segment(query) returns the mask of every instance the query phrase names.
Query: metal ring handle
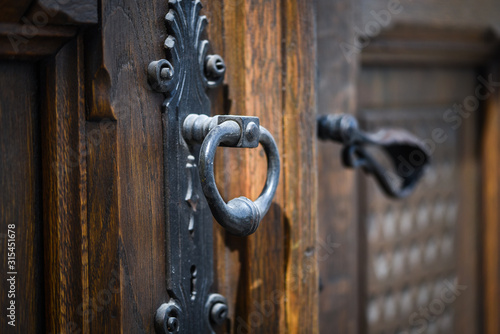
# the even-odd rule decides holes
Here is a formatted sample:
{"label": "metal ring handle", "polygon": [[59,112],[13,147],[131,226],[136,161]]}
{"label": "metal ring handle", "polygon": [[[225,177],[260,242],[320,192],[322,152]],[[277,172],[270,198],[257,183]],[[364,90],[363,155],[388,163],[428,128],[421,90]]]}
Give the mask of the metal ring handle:
{"label": "metal ring handle", "polygon": [[229,233],[240,236],[246,236],[255,232],[259,225],[262,219],[269,209],[276,191],[279,179],[280,171],[280,160],[277,146],[272,136],[266,128],[260,126],[260,132],[259,143],[264,147],[268,162],[267,179],[263,190],[257,200],[254,202],[244,196],[230,200],[226,205],[217,188],[214,173],[214,161],[217,147],[222,143],[233,142],[241,137],[242,130],[239,124],[234,121],[226,121],[211,129],[203,141],[200,152],[199,165],[199,171],[202,188],[211,210],[214,217]]}
{"label": "metal ring handle", "polygon": [[[362,168],[366,172],[373,175],[387,196],[394,198],[404,198],[411,194],[422,177],[431,160],[430,154],[423,141],[405,130],[399,129],[383,129],[375,133],[367,133],[360,130],[357,120],[351,115],[338,114],[318,117],[318,135],[320,139],[331,140],[338,142],[344,145],[342,152],[342,159],[345,166],[353,168]],[[394,172],[385,169],[365,147],[371,146],[380,147],[390,159],[394,167]]]}

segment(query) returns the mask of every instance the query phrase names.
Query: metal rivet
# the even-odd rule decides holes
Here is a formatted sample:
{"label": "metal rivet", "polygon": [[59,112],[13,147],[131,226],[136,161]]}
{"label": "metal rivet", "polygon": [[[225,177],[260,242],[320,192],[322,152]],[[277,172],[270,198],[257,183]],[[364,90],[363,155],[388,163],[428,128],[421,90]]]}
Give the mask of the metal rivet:
{"label": "metal rivet", "polygon": [[248,141],[252,142],[258,139],[260,131],[259,132],[259,127],[253,122],[252,122],[248,124],[245,130],[245,137]]}
{"label": "metal rivet", "polygon": [[179,322],[177,318],[175,317],[169,317],[167,321],[167,330],[170,332],[175,332],[178,330],[179,326]]}
{"label": "metal rivet", "polygon": [[225,74],[226,68],[224,61],[221,56],[217,55],[209,55],[208,57],[207,55],[206,66],[206,72],[207,76],[211,79],[219,79]]}
{"label": "metal rivet", "polygon": [[210,312],[211,319],[215,324],[219,325],[225,321],[227,317],[228,313],[228,308],[226,304],[219,302],[213,305]]}

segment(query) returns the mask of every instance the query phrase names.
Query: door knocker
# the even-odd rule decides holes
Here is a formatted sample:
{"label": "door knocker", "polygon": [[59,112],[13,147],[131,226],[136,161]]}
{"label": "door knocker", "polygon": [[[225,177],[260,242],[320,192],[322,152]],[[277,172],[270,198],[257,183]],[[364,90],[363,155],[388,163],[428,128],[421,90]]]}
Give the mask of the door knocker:
{"label": "door knocker", "polygon": [[[155,318],[156,333],[213,333],[216,326],[226,321],[229,311],[226,300],[223,296],[212,291],[213,275],[213,245],[212,215],[230,233],[241,236],[246,236],[255,232],[261,220],[268,210],[276,191],[280,172],[280,160],[277,147],[271,134],[260,125],[258,117],[236,116],[220,116],[210,117],[210,101],[205,90],[218,86],[223,82],[226,67],[221,56],[208,54],[209,42],[200,38],[208,20],[199,14],[202,6],[199,0],[168,0],[169,10],[165,17],[168,36],[165,40],[166,59],[157,60],[150,63],[147,70],[149,84],[154,90],[165,94],[162,113],[164,172],[164,185],[166,216],[166,257],[167,299],[157,310]],[[256,147],[261,143],[268,157],[268,171],[265,187],[258,199],[254,202],[244,197],[240,197],[225,203],[217,190],[213,169],[216,148],[220,145],[233,147],[248,148]]]}
{"label": "door knocker", "polygon": [[[430,153],[422,141],[407,131],[400,129],[382,129],[375,133],[367,133],[360,130],[356,118],[350,115],[342,114],[336,114],[318,117],[318,137],[323,140],[330,140],[343,144],[342,159],[344,166],[352,168],[362,168],[365,172],[374,176],[386,195],[392,198],[403,198],[412,193],[430,163]],[[394,168],[394,172],[390,173],[366,150],[370,146],[374,146],[382,149],[390,159]]]}

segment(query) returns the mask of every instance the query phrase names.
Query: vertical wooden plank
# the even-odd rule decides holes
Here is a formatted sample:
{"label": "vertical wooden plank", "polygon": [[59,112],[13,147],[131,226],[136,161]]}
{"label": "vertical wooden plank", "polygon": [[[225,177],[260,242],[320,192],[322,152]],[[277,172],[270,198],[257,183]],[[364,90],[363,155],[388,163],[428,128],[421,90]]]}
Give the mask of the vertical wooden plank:
{"label": "vertical wooden plank", "polygon": [[[41,164],[40,121],[37,108],[39,100],[37,77],[37,65],[29,63],[6,61],[0,63],[0,189],[0,244],[1,250],[0,267],[2,271],[0,275],[2,281],[0,287],[1,291],[0,306],[3,313],[0,319],[0,329],[10,333],[33,333],[44,330],[43,262],[39,257],[43,253],[41,195]],[[7,317],[10,301],[15,301],[15,319]],[[12,286],[8,280],[15,277],[15,296],[8,296]],[[8,236],[8,225],[16,225],[11,230],[15,236],[14,245]],[[8,257],[15,257],[15,263],[8,262]],[[13,319],[15,327],[8,325]],[[18,274],[8,274],[13,271]],[[15,256],[8,254],[15,252]]]}
{"label": "vertical wooden plank", "polygon": [[42,101],[42,126],[44,238],[45,281],[47,332],[52,333],[69,332],[83,330],[84,322],[81,311],[86,300],[88,285],[87,277],[86,226],[86,190],[85,185],[86,175],[84,133],[84,108],[82,40],[78,37],[66,45],[53,57],[42,63],[42,80],[46,85],[46,92]]}
{"label": "vertical wooden plank", "polygon": [[316,146],[317,142],[316,127],[316,32],[314,2],[306,0],[286,0],[282,14],[284,43],[283,50],[285,68],[284,73],[283,149],[282,154],[284,194],[284,204],[286,239],[286,333],[318,333],[318,280],[317,256],[320,246],[317,242],[317,177]]}
{"label": "vertical wooden plank", "polygon": [[[281,91],[283,66],[281,55],[281,8],[278,1],[258,1],[241,1],[239,8],[236,2],[235,10],[242,10],[240,21],[236,15],[234,24],[239,25],[240,35],[229,38],[242,38],[244,44],[242,49],[234,50],[228,42],[225,51],[231,52],[230,57],[241,52],[242,63],[235,63],[234,71],[239,73],[243,81],[237,82],[228,79],[229,91],[229,98],[236,103],[232,112],[258,116],[262,126],[266,127],[274,137],[279,150],[283,152],[283,122],[281,112],[283,104]],[[246,239],[244,252],[240,254],[242,277],[239,287],[239,298],[236,310],[240,312],[234,328],[236,333],[241,332],[285,333],[285,310],[284,303],[285,275],[284,250],[285,244],[283,182],[281,178],[273,204],[256,233]],[[246,194],[255,199],[262,189],[267,169],[261,148],[244,152],[241,165],[244,177],[239,180],[239,185],[232,189],[230,197]],[[230,27],[226,27],[226,39],[230,33]],[[232,89],[239,95],[231,95]],[[225,4],[226,8],[233,5]]]}
{"label": "vertical wooden plank", "polygon": [[[318,177],[319,181],[318,214],[319,243],[323,245],[319,258],[320,285],[319,312],[320,332],[327,333],[331,332],[348,334],[360,332],[363,317],[360,316],[360,303],[362,282],[360,280],[360,240],[361,232],[358,227],[357,218],[355,173],[341,166],[340,147],[330,142],[321,142],[318,146]],[[347,46],[356,44],[354,26],[358,20],[357,1],[349,0],[316,0],[317,6],[318,46],[318,114],[343,113],[354,113],[356,109],[356,77],[359,67],[358,54],[345,52]]]}
{"label": "vertical wooden plank", "polygon": [[[163,144],[161,118],[163,96],[151,90],[147,81],[147,66],[151,61],[165,57],[163,45],[166,34],[164,19],[167,12],[167,1],[148,2],[105,0],[100,3],[101,27],[89,33],[88,74],[89,127],[88,142],[91,130],[96,130],[96,137],[101,135],[100,124],[111,118],[115,128],[107,134],[102,134],[101,144],[89,144],[89,225],[94,228],[90,236],[91,282],[91,301],[97,300],[98,304],[91,326],[91,332],[100,333],[154,333],[153,318],[157,308],[168,299],[165,281],[165,216],[163,198]],[[104,298],[109,295],[113,296],[108,300]]]}
{"label": "vertical wooden plank", "polygon": [[[244,108],[240,109],[242,114],[259,116],[262,127],[266,127],[273,136],[277,144],[279,152],[283,152],[282,79],[283,64],[282,53],[282,29],[281,14],[282,8],[279,1],[256,0],[244,2],[244,63],[233,70],[243,71],[245,78],[244,86],[245,94],[243,98]],[[251,328],[250,332],[273,333],[285,333],[285,240],[284,210],[283,179],[284,164],[282,166],[281,181],[270,209],[262,221],[258,231],[246,239],[246,256],[242,263],[246,275],[245,284],[240,287],[246,298],[239,301],[240,305],[244,304],[246,323]],[[240,194],[248,194],[254,199],[261,193],[267,172],[267,164],[263,158],[263,151],[261,147],[257,150],[247,150],[245,157],[241,183],[246,183],[244,187],[239,187]],[[243,328],[239,322],[237,332]]]}
{"label": "vertical wooden plank", "polygon": [[[82,309],[82,313],[86,316],[85,329],[84,333],[119,333],[121,326],[121,301],[120,294],[122,287],[119,262],[118,216],[117,185],[118,180],[116,154],[116,124],[112,122],[103,126],[98,122],[88,122],[86,127],[88,155],[87,161],[88,181],[88,256],[89,298],[91,302]],[[101,138],[98,142],[96,138]]]}
{"label": "vertical wooden plank", "polygon": [[[500,332],[500,243],[500,228],[499,224],[500,220],[500,153],[499,149],[500,145],[500,95],[497,90],[494,95],[487,103],[484,121],[481,152],[482,158],[483,211],[484,223],[482,230],[482,238],[483,242],[482,253],[482,276],[484,279],[482,293],[483,291],[483,309],[484,311],[482,319],[484,333],[491,334],[496,334]],[[497,69],[492,73],[499,73]]]}
{"label": "vertical wooden plank", "polygon": [[[227,87],[226,101],[212,107],[215,114],[219,114],[224,111],[229,114],[252,115],[259,117],[262,126],[266,127],[274,137],[281,153],[283,148],[283,102],[282,97],[281,8],[279,1],[259,1],[223,1],[224,45],[223,56],[227,65],[226,83]],[[283,181],[281,181],[271,208],[255,234],[246,238],[238,238],[227,234],[217,227],[216,234],[217,273],[218,281],[217,291],[225,295],[230,303],[230,320],[227,331],[238,333],[282,333],[286,331],[285,320],[285,242]],[[218,179],[221,193],[226,200],[243,195],[253,199],[257,198],[264,185],[267,169],[267,165],[262,148],[250,150],[223,150],[218,158]],[[217,53],[221,52],[221,48],[214,48]]]}
{"label": "vertical wooden plank", "polygon": [[[220,228],[216,226],[216,264],[217,290],[228,298],[230,306],[230,321],[224,332],[243,333],[270,333],[317,332],[317,301],[316,226],[315,117],[315,30],[313,5],[305,1],[225,1],[222,8],[213,2],[206,5],[210,17],[224,17],[222,28],[212,21],[208,28],[210,38],[214,51],[223,55],[227,66],[225,99],[214,98],[213,112],[259,116],[262,125],[272,133],[278,145],[282,159],[281,179],[273,205],[254,236],[247,238],[239,238],[228,235]],[[222,194],[226,200],[243,195],[256,199],[265,181],[266,163],[261,148],[247,151],[223,149],[218,158],[217,180]],[[220,42],[217,33],[224,33],[224,39]]]}

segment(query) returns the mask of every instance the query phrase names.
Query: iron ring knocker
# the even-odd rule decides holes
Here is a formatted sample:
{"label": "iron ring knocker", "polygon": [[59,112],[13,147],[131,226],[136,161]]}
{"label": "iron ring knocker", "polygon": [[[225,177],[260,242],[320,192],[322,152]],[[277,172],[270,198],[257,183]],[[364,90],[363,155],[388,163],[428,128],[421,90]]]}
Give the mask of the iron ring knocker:
{"label": "iron ring knocker", "polygon": [[[431,160],[430,153],[424,143],[419,138],[402,129],[382,129],[375,133],[367,133],[360,130],[357,120],[352,115],[337,114],[335,115],[326,115],[318,117],[318,135],[320,139],[333,141],[343,144],[342,159],[344,166],[352,168],[361,168],[367,173],[373,175],[386,195],[392,198],[404,198],[411,194],[422,177]],[[394,169],[392,173],[379,163],[366,148],[372,146],[382,149],[392,162]],[[399,182],[394,182],[395,177]]]}
{"label": "iron ring knocker", "polygon": [[[277,146],[272,136],[267,129],[259,125],[259,119],[255,117],[237,116],[216,116],[211,118],[204,115],[190,115],[184,120],[183,134],[186,141],[202,143],[200,151],[199,164],[199,173],[203,191],[212,213],[215,218],[229,233],[240,236],[247,236],[255,232],[264,216],[269,209],[277,188],[280,172],[280,159]],[[255,202],[245,197],[234,198],[225,204],[217,188],[214,173],[214,161],[217,147],[222,146],[231,147],[254,148],[260,144],[264,147],[268,162],[267,179],[263,190]]]}

